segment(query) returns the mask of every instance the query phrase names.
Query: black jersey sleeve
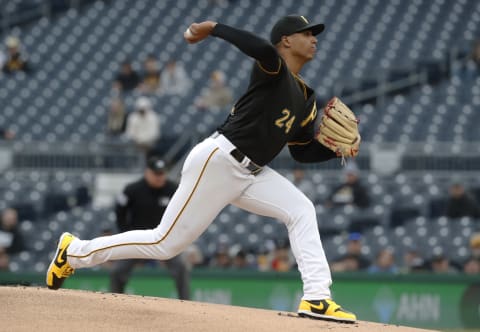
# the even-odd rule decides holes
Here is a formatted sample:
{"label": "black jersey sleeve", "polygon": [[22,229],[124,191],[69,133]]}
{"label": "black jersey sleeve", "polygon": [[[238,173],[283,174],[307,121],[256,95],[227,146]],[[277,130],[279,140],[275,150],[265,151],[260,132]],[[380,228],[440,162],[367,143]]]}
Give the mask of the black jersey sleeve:
{"label": "black jersey sleeve", "polygon": [[260,62],[261,66],[267,70],[274,72],[278,71],[280,64],[280,57],[275,47],[268,41],[249,32],[231,27],[223,24],[217,23],[212,32],[211,35],[225,40],[234,45],[244,53]]}
{"label": "black jersey sleeve", "polygon": [[329,160],[337,157],[335,153],[317,141],[313,139],[308,142],[301,144],[290,144],[288,145],[291,156],[298,162],[307,163],[321,162]]}

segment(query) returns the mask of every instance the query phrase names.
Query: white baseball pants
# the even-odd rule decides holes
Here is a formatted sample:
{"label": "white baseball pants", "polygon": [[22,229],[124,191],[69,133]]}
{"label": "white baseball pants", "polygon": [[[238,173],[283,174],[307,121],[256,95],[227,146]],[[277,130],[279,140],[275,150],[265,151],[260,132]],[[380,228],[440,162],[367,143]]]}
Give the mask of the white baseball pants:
{"label": "white baseball pants", "polygon": [[68,249],[68,262],[74,268],[92,267],[110,260],[131,259],[154,259],[165,260],[177,255],[200,236],[224,207],[231,204],[253,213],[274,218],[283,222],[288,230],[290,244],[303,280],[304,300],[316,300],[330,298],[331,274],[321,242],[317,224],[315,208],[309,199],[288,180],[267,166],[257,175],[253,175],[231,156],[230,152],[236,147],[222,135],[215,138],[209,137],[195,146],[189,154],[183,166],[180,184],[171,200],[159,225],[153,230],[138,230],[87,240],[74,239]]}

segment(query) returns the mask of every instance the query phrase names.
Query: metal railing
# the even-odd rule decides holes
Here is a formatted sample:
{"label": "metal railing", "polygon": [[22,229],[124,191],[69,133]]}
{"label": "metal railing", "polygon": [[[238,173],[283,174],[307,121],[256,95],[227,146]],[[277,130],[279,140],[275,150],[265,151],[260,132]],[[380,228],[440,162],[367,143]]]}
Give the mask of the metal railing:
{"label": "metal railing", "polygon": [[345,103],[351,105],[362,103],[374,99],[381,105],[385,104],[385,100],[387,95],[407,89],[411,87],[427,83],[428,75],[426,71],[419,72],[421,73],[412,72],[405,78],[387,82],[384,79],[380,78],[376,87],[364,90],[359,90],[350,95],[348,95],[342,98]]}
{"label": "metal railing", "polygon": [[[132,145],[126,144],[70,143],[49,143],[41,142],[33,144],[21,142],[7,143],[3,142],[0,146],[1,169],[28,170],[96,171],[119,172],[137,172],[142,170],[144,166],[144,155]],[[434,172],[438,173],[473,172],[480,172],[480,142],[450,143],[432,143],[416,142],[404,144],[400,143],[366,143],[362,144],[360,155],[354,159],[361,169],[379,173],[410,172]],[[162,156],[171,166],[171,177],[179,177],[182,165],[188,151],[203,138],[196,136],[184,135]],[[286,147],[269,165],[277,169],[291,169],[297,167],[316,169],[323,171],[338,171],[343,168],[339,160],[335,159],[322,163],[300,164],[293,160],[289,153]]]}
{"label": "metal railing", "polygon": [[[94,142],[88,143],[53,143],[40,142],[35,144],[18,142],[9,145],[12,157],[10,168],[22,170],[35,169],[35,170],[46,169],[77,170],[99,170],[117,171],[130,170],[134,171],[144,168],[144,155],[132,146],[123,144],[112,145],[106,144],[99,144]],[[3,145],[5,149],[8,145]]]}

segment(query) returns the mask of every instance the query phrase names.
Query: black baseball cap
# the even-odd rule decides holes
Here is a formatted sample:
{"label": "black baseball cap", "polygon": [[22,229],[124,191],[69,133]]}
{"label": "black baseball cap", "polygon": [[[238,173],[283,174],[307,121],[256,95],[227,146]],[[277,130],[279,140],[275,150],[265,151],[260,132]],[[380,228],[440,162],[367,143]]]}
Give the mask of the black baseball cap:
{"label": "black baseball cap", "polygon": [[311,30],[313,35],[317,35],[321,33],[325,28],[324,24],[312,24],[303,16],[291,15],[280,18],[273,27],[271,31],[270,38],[271,43],[275,45],[280,41],[282,36],[288,36],[300,32],[304,31]]}
{"label": "black baseball cap", "polygon": [[147,162],[147,167],[151,170],[157,173],[164,172],[166,168],[166,163],[161,159],[159,157],[153,156],[154,157],[150,157]]}

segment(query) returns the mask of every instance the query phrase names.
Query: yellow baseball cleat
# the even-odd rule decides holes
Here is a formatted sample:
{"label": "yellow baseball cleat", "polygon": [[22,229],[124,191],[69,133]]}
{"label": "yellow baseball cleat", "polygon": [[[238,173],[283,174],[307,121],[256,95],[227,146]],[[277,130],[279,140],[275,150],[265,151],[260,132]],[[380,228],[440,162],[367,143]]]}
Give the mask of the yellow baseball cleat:
{"label": "yellow baseball cleat", "polygon": [[67,259],[67,249],[75,237],[71,233],[66,232],[61,235],[59,240],[56,253],[47,271],[46,278],[46,283],[48,288],[53,290],[59,289],[62,285],[65,279],[74,273],[74,269],[68,264]]}
{"label": "yellow baseball cleat", "polygon": [[337,304],[333,301],[329,299],[322,300],[301,300],[298,311],[299,316],[311,318],[349,323],[354,323],[356,320],[356,315],[341,308],[341,306]]}

